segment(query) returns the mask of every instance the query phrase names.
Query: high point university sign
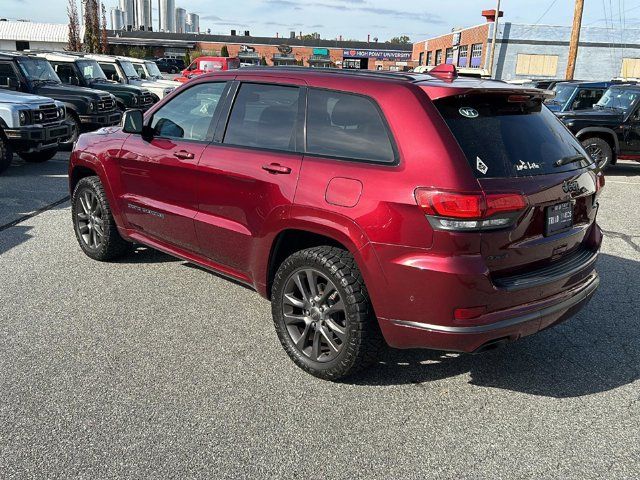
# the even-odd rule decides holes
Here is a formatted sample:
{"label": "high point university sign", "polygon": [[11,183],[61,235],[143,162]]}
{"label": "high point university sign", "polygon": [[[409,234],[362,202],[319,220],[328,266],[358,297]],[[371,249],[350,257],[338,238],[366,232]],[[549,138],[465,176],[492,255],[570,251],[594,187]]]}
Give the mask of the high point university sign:
{"label": "high point university sign", "polygon": [[343,49],[343,57],[362,58],[375,58],[378,60],[411,60],[412,55],[412,51],[393,51],[369,49]]}

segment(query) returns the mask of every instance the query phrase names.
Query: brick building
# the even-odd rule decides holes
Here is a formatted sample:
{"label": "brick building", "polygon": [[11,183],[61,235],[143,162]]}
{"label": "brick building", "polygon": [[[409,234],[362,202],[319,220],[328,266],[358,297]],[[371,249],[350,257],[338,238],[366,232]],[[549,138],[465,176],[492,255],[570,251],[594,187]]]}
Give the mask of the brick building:
{"label": "brick building", "polygon": [[418,65],[437,65],[443,63],[452,64],[458,67],[484,69],[487,60],[490,35],[495,17],[495,9],[481,12],[486,19],[486,23],[465,28],[458,28],[447,34],[418,42],[413,45],[412,58]]}
{"label": "brick building", "polygon": [[188,51],[197,50],[213,55],[217,54],[226,46],[230,56],[238,56],[243,64],[259,64],[263,58],[267,65],[299,65],[315,67],[327,67],[332,66],[344,68],[379,70],[406,70],[418,65],[412,59],[412,46],[408,44],[397,44],[370,42],[270,37],[256,37],[244,35],[177,34],[165,32],[142,31],[108,32],[108,41],[113,53],[125,53],[129,47],[143,47],[152,55],[157,57],[166,56],[183,57]]}

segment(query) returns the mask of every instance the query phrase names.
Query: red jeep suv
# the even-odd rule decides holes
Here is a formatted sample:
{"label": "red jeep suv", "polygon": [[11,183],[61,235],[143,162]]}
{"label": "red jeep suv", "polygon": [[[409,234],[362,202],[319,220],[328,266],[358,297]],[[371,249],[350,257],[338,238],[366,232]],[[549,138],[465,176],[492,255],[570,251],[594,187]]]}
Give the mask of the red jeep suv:
{"label": "red jeep suv", "polygon": [[134,110],[125,112],[122,129],[113,127],[79,137],[69,164],[73,223],[80,247],[90,258],[106,261],[127,253],[132,243],[144,244],[246,284],[271,301],[275,329],[287,354],[305,371],[325,379],[339,379],[374,361],[381,346],[477,352],[538,332],[573,316],[591,297],[600,283],[594,266],[603,235],[595,220],[604,179],[582,146],[543,104],[544,92],[499,82],[458,77],[454,67],[440,66],[429,74],[399,74],[294,68],[258,68],[204,75],[181,87],[145,113]]}

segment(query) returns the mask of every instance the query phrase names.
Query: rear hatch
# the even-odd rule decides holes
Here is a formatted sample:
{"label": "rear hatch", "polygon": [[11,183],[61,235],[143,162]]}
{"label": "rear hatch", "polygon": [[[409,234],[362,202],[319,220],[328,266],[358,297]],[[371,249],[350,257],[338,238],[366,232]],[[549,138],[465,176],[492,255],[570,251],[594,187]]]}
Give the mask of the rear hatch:
{"label": "rear hatch", "polygon": [[467,93],[437,99],[434,103],[461,147],[480,186],[486,195],[509,193],[517,193],[524,197],[527,206],[513,213],[515,219],[507,228],[481,229],[481,251],[496,286],[532,285],[522,280],[555,272],[559,269],[584,265],[589,255],[595,257],[589,238],[597,209],[597,195],[601,182],[588,155],[577,140],[542,103],[543,98],[521,92]]}

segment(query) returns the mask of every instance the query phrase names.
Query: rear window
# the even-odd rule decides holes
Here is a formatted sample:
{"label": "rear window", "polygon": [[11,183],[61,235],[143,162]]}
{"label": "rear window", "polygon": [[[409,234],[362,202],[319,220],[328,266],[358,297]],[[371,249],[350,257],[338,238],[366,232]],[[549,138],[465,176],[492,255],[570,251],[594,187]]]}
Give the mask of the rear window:
{"label": "rear window", "polygon": [[[476,176],[481,178],[534,176],[574,170],[589,165],[592,161],[581,145],[556,117],[542,103],[540,99],[534,99],[524,102],[505,95],[492,94],[449,97],[434,102],[459,144]],[[556,164],[561,160],[562,165]]]}
{"label": "rear window", "polygon": [[307,130],[306,152],[312,154],[373,162],[392,163],[395,159],[394,151],[388,131],[380,112],[369,98],[363,96],[325,90],[310,89],[308,95]]}

